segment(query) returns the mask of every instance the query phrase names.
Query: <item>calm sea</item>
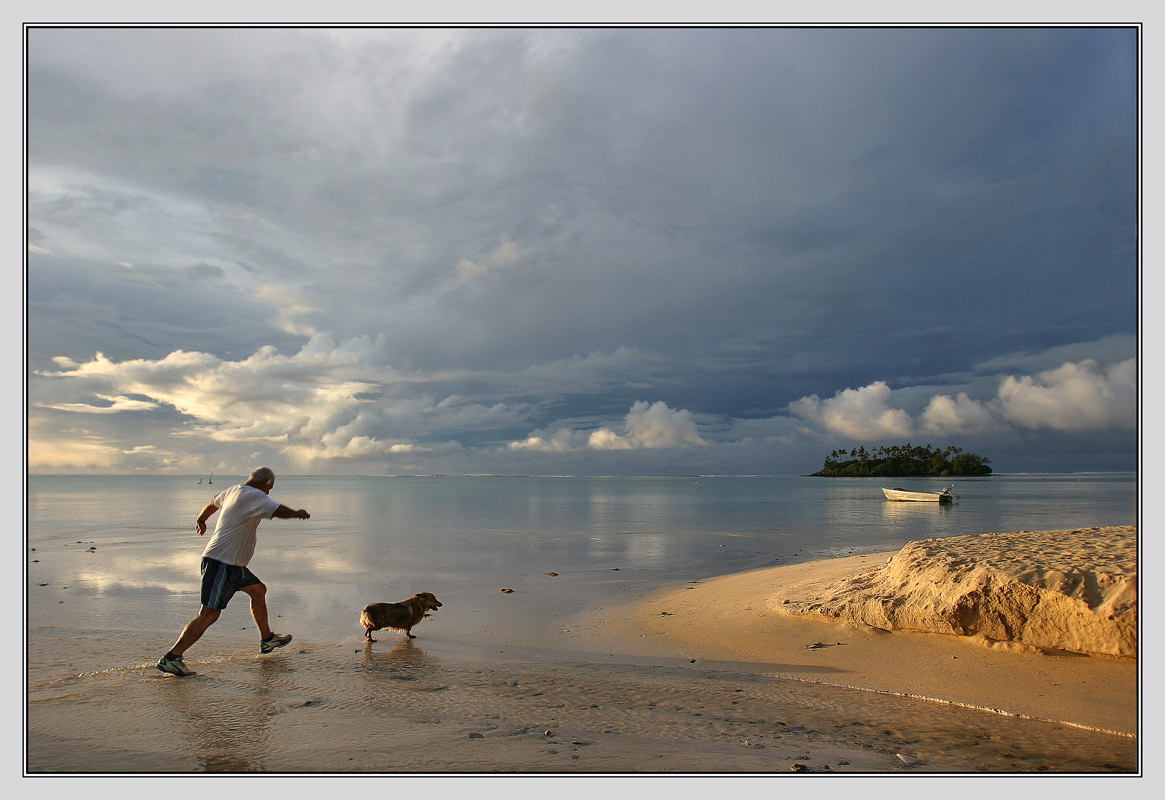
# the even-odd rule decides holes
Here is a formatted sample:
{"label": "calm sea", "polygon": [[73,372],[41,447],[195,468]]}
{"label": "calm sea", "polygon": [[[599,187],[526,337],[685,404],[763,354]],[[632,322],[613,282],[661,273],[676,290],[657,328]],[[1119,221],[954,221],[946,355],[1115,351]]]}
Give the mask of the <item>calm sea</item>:
{"label": "calm sea", "polygon": [[[953,505],[888,503],[882,497],[879,480],[789,477],[583,478],[521,477],[280,477],[271,495],[286,505],[309,510],[312,519],[263,521],[252,569],[267,583],[274,630],[334,644],[360,634],[356,616],[368,602],[401,600],[419,591],[433,591],[447,606],[419,630],[429,639],[484,643],[539,640],[565,616],[684,581],[798,561],[898,548],[911,540],[993,532],[1136,524],[1138,483],[1134,474],[996,476],[954,482],[959,501]],[[198,563],[205,540],[194,532],[194,518],[216,492],[244,478],[217,475],[209,487],[197,477],[33,477],[27,481],[28,613],[30,636],[59,625],[62,610],[83,609],[87,628],[122,632],[135,641],[148,640],[162,652],[198,608]],[[255,637],[244,601],[236,602],[215,629],[214,636]],[[893,486],[938,490],[950,482],[894,479]]]}

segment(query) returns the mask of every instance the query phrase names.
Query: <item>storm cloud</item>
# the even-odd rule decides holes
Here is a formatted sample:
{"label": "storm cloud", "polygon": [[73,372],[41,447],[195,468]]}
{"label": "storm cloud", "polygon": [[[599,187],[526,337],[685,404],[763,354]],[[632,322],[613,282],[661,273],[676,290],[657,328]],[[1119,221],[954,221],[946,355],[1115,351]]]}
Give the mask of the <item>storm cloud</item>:
{"label": "storm cloud", "polygon": [[1137,36],[1136,28],[53,28],[27,30],[28,190],[27,325],[29,469],[37,472],[150,471],[244,473],[259,460],[283,472],[350,474],[477,473],[805,473],[837,446],[924,440],[987,454],[998,471],[1135,469],[1137,412],[1138,205]]}

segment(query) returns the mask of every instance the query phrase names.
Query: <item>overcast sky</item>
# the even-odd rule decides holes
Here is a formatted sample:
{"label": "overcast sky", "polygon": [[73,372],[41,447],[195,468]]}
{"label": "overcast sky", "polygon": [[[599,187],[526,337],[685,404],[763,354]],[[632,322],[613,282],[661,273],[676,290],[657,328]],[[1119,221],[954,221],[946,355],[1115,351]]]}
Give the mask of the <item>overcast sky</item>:
{"label": "overcast sky", "polygon": [[997,472],[1128,470],[1137,468],[1137,34],[1134,28],[372,29],[30,29],[27,40],[27,277],[28,453],[31,472],[244,474],[261,462],[284,474],[807,474],[833,449],[905,443],[959,446],[989,457]]}

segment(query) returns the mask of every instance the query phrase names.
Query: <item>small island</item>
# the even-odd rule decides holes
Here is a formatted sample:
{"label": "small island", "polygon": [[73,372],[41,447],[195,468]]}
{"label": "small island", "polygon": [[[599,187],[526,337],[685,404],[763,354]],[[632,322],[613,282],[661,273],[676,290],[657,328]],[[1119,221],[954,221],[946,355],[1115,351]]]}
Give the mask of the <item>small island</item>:
{"label": "small island", "polygon": [[904,445],[884,446],[868,451],[864,446],[847,451],[835,450],[826,458],[822,469],[811,475],[817,477],[927,477],[982,476],[991,475],[990,459],[952,446],[941,450],[929,446],[914,446],[908,443]]}

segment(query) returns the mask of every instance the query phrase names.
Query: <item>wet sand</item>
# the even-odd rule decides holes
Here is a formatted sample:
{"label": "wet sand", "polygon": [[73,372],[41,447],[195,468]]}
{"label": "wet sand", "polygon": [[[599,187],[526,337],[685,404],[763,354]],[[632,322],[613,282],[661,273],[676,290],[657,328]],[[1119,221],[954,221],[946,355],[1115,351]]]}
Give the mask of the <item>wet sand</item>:
{"label": "wet sand", "polygon": [[35,679],[30,688],[28,766],[32,774],[278,773],[527,774],[729,774],[1096,773],[1128,772],[1136,767],[1133,739],[904,698],[782,679],[742,664],[609,656],[556,662],[543,653],[507,650],[488,661],[467,661],[464,652],[422,641],[361,645],[356,637],[344,645],[298,646],[262,658],[252,652],[226,652],[189,663],[201,674],[185,680],[162,676],[151,664]]}

